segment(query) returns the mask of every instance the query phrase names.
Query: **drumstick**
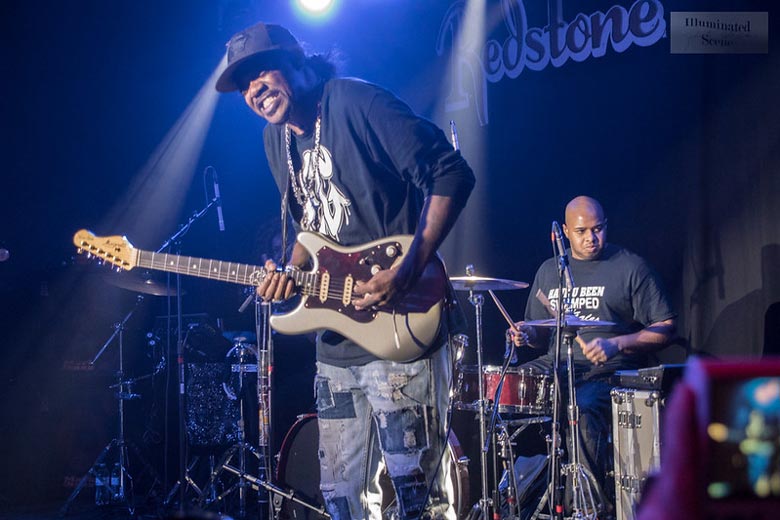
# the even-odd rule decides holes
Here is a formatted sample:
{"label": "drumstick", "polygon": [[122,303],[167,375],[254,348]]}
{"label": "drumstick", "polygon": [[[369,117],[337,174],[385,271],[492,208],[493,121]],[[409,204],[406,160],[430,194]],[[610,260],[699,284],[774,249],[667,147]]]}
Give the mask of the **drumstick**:
{"label": "drumstick", "polygon": [[555,317],[556,313],[551,304],[549,300],[541,290],[542,289],[538,289],[535,296],[540,303],[546,308],[551,317]]}
{"label": "drumstick", "polygon": [[506,320],[510,327],[515,333],[520,334],[520,332],[515,325],[512,319],[493,291],[491,290],[487,290],[496,304],[498,308],[505,320]]}

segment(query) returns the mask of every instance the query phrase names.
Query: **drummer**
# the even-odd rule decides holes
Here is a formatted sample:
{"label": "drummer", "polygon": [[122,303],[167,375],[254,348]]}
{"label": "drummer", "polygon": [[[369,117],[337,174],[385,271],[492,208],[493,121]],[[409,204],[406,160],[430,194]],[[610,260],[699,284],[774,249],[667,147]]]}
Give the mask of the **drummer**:
{"label": "drummer", "polygon": [[[580,415],[581,463],[595,476],[599,501],[608,516],[614,506],[611,487],[606,485],[612,454],[607,442],[611,426],[611,405],[609,377],[615,370],[634,369],[646,366],[647,354],[664,347],[674,334],[676,314],[658,276],[642,258],[617,245],[607,244],[607,220],[599,202],[587,196],[577,196],[566,205],[563,231],[569,242],[570,267],[574,284],[568,309],[577,319],[614,322],[614,326],[579,329],[576,341],[579,347],[574,349],[575,385]],[[559,302],[558,259],[550,258],[541,265],[535,276],[525,311],[525,321],[516,324],[520,333],[512,333],[515,345],[528,345],[548,352],[523,366],[549,372],[552,366],[555,340],[552,327],[532,326],[525,322],[550,319]],[[560,357],[565,362],[565,351]]]}

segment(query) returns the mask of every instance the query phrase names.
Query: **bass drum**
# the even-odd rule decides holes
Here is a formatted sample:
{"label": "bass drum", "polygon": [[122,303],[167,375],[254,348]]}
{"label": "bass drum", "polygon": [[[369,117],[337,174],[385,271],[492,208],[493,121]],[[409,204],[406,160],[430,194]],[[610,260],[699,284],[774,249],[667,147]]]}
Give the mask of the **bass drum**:
{"label": "bass drum", "polygon": [[[295,492],[295,497],[324,510],[324,502],[319,487],[320,472],[318,458],[318,429],[315,413],[300,416],[285,436],[280,450],[277,471],[277,482],[283,487]],[[454,506],[458,514],[458,518],[465,518],[469,511],[469,491],[468,462],[454,433],[450,432],[448,442],[452,463],[450,474],[451,483],[454,490]],[[280,519],[312,519],[323,518],[320,514],[290,500],[285,500],[281,512]],[[383,500],[382,509],[384,518],[390,518],[383,513],[393,511],[395,495],[389,476],[384,471],[380,478]]]}

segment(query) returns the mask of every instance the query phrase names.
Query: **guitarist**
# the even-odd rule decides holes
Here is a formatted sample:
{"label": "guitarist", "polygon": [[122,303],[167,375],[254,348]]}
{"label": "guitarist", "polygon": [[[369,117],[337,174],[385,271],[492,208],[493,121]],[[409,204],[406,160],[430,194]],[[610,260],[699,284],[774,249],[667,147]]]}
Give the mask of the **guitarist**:
{"label": "guitarist", "polygon": [[[398,234],[415,235],[412,245],[399,264],[356,285],[354,307],[367,312],[376,306],[390,310],[414,286],[428,262],[435,261],[436,252],[464,206],[475,182],[471,169],[435,124],[414,114],[407,105],[387,90],[357,79],[337,78],[331,56],[306,54],[293,35],[282,26],[259,23],[234,35],[227,44],[227,66],[215,85],[219,92],[239,91],[250,109],[268,122],[262,135],[270,168],[282,196],[283,243],[287,244],[285,225],[288,211],[296,231],[313,231],[347,247]],[[321,331],[317,336],[317,374],[315,383],[320,441],[321,488],[329,514],[335,519],[380,518],[381,498],[378,482],[380,450],[397,494],[399,518],[456,518],[446,487],[449,464],[445,426],[450,372],[447,326],[443,325],[438,339],[420,359],[403,363],[381,360],[333,331]],[[278,272],[259,285],[258,292],[265,300],[285,300],[294,293],[292,281]],[[306,250],[296,243],[288,264],[305,268],[308,262]],[[277,266],[269,261],[265,267],[271,271]]]}

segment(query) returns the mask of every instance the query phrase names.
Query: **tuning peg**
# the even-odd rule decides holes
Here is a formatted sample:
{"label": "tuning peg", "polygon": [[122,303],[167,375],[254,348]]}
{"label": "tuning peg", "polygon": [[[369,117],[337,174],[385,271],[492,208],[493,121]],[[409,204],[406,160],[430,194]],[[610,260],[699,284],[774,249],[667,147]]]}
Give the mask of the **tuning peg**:
{"label": "tuning peg", "polygon": [[90,259],[93,257],[92,253],[90,252],[85,253],[87,254],[87,258]]}
{"label": "tuning peg", "polygon": [[83,253],[83,249],[79,247],[78,249],[77,247],[77,254],[79,254],[79,255]]}

